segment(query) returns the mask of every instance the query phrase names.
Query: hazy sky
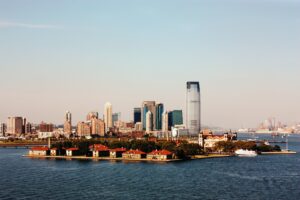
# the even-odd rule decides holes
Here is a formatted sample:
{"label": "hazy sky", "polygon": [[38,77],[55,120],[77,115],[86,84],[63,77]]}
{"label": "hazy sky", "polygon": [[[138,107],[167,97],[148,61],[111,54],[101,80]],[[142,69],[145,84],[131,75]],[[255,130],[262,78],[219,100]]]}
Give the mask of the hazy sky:
{"label": "hazy sky", "polygon": [[300,1],[290,0],[233,0],[229,1],[219,0],[153,0],[149,1],[137,0],[111,0],[107,1],[93,0],[0,0],[0,121],[6,121],[7,117],[17,115],[26,116],[29,121],[36,123],[43,121],[63,124],[65,110],[71,110],[74,121],[84,120],[88,111],[98,111],[102,117],[105,102],[110,101],[113,105],[113,111],[122,113],[123,120],[131,120],[133,107],[140,106],[143,100],[156,100],[164,103],[167,109],[185,109],[185,93],[186,81],[199,81],[201,86],[202,116],[203,124],[220,126],[225,128],[256,127],[259,122],[271,116],[275,117],[286,123],[291,123],[300,120]]}

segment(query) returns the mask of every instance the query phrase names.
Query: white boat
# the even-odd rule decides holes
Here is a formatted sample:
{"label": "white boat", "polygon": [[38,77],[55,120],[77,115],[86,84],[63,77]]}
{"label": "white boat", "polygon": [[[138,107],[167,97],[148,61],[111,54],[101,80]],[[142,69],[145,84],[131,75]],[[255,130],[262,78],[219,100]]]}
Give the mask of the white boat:
{"label": "white boat", "polygon": [[251,150],[238,149],[240,150],[236,150],[235,153],[237,156],[244,157],[253,157],[257,156],[257,153],[255,151]]}

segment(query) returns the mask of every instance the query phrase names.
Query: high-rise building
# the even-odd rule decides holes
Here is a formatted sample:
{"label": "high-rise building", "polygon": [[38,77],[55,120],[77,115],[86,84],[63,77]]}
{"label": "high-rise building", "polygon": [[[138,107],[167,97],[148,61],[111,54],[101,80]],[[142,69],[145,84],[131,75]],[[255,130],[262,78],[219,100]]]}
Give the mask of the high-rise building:
{"label": "high-rise building", "polygon": [[201,129],[201,112],[200,91],[200,87],[199,82],[187,82],[186,104],[186,125],[190,136],[191,135],[198,135]]}
{"label": "high-rise building", "polygon": [[168,120],[169,125],[169,130],[171,130],[171,126],[172,127],[176,125],[182,125],[183,123],[183,117],[182,110],[174,110],[170,112],[169,111]]}
{"label": "high-rise building", "polygon": [[[155,107],[155,101],[143,101],[141,109],[142,107],[141,119],[143,127],[143,130],[146,130],[146,115],[149,110],[151,112],[154,117],[156,112]],[[155,119],[152,119],[152,127],[155,127]]]}
{"label": "high-rise building", "polygon": [[78,122],[77,127],[77,132],[78,136],[82,137],[83,136],[90,136],[91,134],[91,127],[89,123],[82,122]]}
{"label": "high-rise building", "polygon": [[89,121],[94,118],[97,119],[98,119],[98,112],[89,112],[87,115],[86,120]]}
{"label": "high-rise building", "polygon": [[134,108],[133,118],[134,122],[135,125],[137,122],[141,122],[141,108]]}
{"label": "high-rise building", "polygon": [[164,113],[162,115],[162,131],[168,131],[169,129],[169,125],[168,118],[169,120],[169,115],[168,111],[164,111]]}
{"label": "high-rise building", "polygon": [[155,129],[158,130],[162,130],[162,115],[164,111],[164,105],[161,103],[159,103],[155,105],[155,111],[156,109],[155,116]]}
{"label": "high-rise building", "polygon": [[146,132],[149,132],[153,130],[153,115],[150,110],[146,113]]}
{"label": "high-rise building", "polygon": [[4,123],[0,123],[0,136],[5,136],[6,132],[6,124]]}
{"label": "high-rise building", "polygon": [[49,123],[41,122],[39,126],[39,132],[53,132],[53,124]]}
{"label": "high-rise building", "polygon": [[115,122],[120,121],[121,121],[121,113],[119,112],[117,113],[113,113],[112,116],[112,122],[113,126],[115,126]]}
{"label": "high-rise building", "polygon": [[8,117],[7,126],[7,133],[10,134],[22,134],[23,132],[23,118],[21,117]]}
{"label": "high-rise building", "polygon": [[104,136],[105,132],[105,124],[103,120],[94,118],[92,119],[91,120],[91,134],[95,135],[94,134],[101,136]]}
{"label": "high-rise building", "polygon": [[65,115],[64,129],[64,133],[69,134],[73,133],[72,132],[72,116],[70,111],[67,111]]}
{"label": "high-rise building", "polygon": [[112,118],[112,104],[108,102],[105,104],[104,111],[104,120],[106,129],[106,133],[108,131],[110,130],[108,129],[113,127]]}

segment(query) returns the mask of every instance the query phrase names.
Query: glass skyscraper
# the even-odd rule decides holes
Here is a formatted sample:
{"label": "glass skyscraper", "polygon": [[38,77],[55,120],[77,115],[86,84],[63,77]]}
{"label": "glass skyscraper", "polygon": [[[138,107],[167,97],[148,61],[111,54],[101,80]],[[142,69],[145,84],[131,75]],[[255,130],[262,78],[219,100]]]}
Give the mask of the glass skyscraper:
{"label": "glass skyscraper", "polygon": [[155,127],[156,130],[162,130],[162,115],[164,111],[164,105],[161,103],[159,103],[155,105],[155,111],[156,109],[155,115],[156,113],[155,119],[156,117],[155,122],[156,122]]}
{"label": "glass skyscraper", "polygon": [[187,82],[187,86],[186,103],[186,125],[190,136],[191,135],[198,135],[201,129],[201,113],[200,108],[201,110],[200,93],[200,87],[199,82]]}
{"label": "glass skyscraper", "polygon": [[170,130],[172,126],[178,125],[182,125],[183,123],[183,117],[182,110],[174,110],[168,113],[168,125]]}
{"label": "glass skyscraper", "polygon": [[134,120],[134,124],[138,122],[141,122],[141,108],[134,108],[134,112],[133,116]]}

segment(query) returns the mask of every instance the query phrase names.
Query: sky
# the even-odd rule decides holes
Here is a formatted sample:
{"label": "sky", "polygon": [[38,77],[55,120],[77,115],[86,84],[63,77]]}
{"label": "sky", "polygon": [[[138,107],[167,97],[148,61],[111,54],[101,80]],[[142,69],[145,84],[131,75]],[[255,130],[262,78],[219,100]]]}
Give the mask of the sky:
{"label": "sky", "polygon": [[197,0],[108,0],[0,0],[0,121],[5,122],[8,116],[22,116],[34,123],[44,122],[62,124],[66,110],[72,111],[73,124],[85,119],[88,112],[97,110],[102,117],[105,102],[110,101],[113,106],[113,112],[122,112],[122,120],[132,120],[133,107],[140,107],[143,100],[154,100],[164,103],[166,110],[181,109],[185,112],[186,81],[199,81],[201,89],[201,108],[202,124],[226,128],[257,127],[260,122],[269,117],[275,117],[286,124],[300,121],[300,0],[209,0],[205,1]]}

